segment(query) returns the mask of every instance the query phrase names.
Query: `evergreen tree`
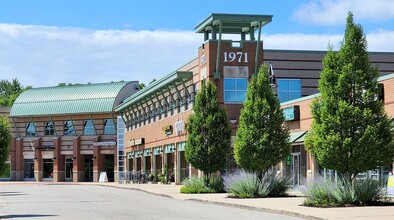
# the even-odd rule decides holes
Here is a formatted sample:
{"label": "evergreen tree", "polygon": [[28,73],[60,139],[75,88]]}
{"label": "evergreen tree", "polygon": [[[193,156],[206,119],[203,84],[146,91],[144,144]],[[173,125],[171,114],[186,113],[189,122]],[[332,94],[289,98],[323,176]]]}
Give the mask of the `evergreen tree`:
{"label": "evergreen tree", "polygon": [[290,154],[289,134],[288,127],[284,122],[284,118],[279,101],[275,96],[269,84],[269,75],[267,66],[262,65],[256,77],[253,77],[249,84],[244,107],[241,112],[240,117],[239,127],[237,131],[234,149],[234,154],[237,164],[246,170],[252,172],[256,172],[260,179],[269,168],[285,159]]}
{"label": "evergreen tree", "polygon": [[194,114],[189,116],[187,129],[188,133],[188,137],[186,145],[185,154],[186,160],[191,163],[192,166],[204,172],[204,177],[206,185],[208,185],[212,173],[226,168],[227,162],[231,148],[230,144],[231,136],[231,131],[228,118],[227,111],[219,107],[217,99],[216,87],[212,82],[208,82],[207,85],[203,85],[201,91],[197,94],[194,106],[193,107]]}
{"label": "evergreen tree", "polygon": [[323,62],[323,68],[319,85],[321,96],[312,103],[312,114],[314,119],[311,130],[308,134],[305,143],[307,148],[317,159],[323,167],[336,170],[343,174],[349,181],[353,181],[357,174],[380,166],[392,164],[394,156],[394,148],[391,130],[393,125],[384,111],[384,104],[379,98],[379,92],[377,80],[378,76],[378,68],[371,68],[367,51],[367,42],[361,26],[353,22],[353,14],[349,12],[344,40],[338,52],[334,52],[331,46]]}
{"label": "evergreen tree", "polygon": [[8,158],[9,147],[10,141],[10,127],[9,122],[7,117],[4,117],[0,115],[0,171],[2,171],[3,170],[5,166],[5,162]]}

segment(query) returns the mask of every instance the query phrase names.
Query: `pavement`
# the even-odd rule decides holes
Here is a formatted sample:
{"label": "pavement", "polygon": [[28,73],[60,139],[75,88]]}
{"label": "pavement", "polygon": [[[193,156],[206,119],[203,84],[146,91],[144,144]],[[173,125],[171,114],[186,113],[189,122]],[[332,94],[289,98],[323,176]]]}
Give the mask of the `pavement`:
{"label": "pavement", "polygon": [[216,204],[253,210],[296,217],[307,219],[347,219],[351,220],[355,219],[362,220],[383,220],[394,219],[394,206],[376,206],[354,207],[326,208],[320,208],[301,206],[305,198],[299,195],[291,197],[246,199],[229,198],[227,193],[196,194],[184,194],[180,193],[181,185],[146,184],[130,184],[108,183],[96,183],[103,186],[114,187],[134,190],[138,190],[149,193],[168,197],[179,200],[193,200],[208,203]]}

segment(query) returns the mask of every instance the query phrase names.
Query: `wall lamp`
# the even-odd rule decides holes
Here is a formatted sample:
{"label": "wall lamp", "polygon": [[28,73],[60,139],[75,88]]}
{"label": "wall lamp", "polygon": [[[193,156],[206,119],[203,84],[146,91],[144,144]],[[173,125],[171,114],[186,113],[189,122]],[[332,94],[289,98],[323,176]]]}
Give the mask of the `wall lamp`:
{"label": "wall lamp", "polygon": [[37,160],[37,157],[32,158],[35,160]]}
{"label": "wall lamp", "polygon": [[73,156],[72,160],[76,160],[78,158],[74,157]]}
{"label": "wall lamp", "polygon": [[93,155],[92,160],[96,160],[97,158],[98,157],[94,156]]}
{"label": "wall lamp", "polygon": [[53,161],[57,159],[58,158],[54,157],[52,159]]}

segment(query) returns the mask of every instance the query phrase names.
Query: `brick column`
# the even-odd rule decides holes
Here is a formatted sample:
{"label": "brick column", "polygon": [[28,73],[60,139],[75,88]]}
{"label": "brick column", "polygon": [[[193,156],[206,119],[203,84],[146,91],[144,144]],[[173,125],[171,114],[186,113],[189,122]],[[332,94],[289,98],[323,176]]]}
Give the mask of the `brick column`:
{"label": "brick column", "polygon": [[[117,145],[115,145],[114,148],[114,182],[118,182],[118,165],[117,167],[118,163],[117,165],[118,158],[118,154]],[[116,138],[115,139],[116,141]]]}
{"label": "brick column", "polygon": [[84,167],[84,156],[80,154],[80,137],[78,136],[73,139],[73,182],[80,182],[84,181],[85,174]]}
{"label": "brick column", "polygon": [[54,153],[54,162],[54,169],[53,173],[54,173],[53,181],[56,182],[65,181],[65,156],[63,155],[61,155],[61,137],[55,137],[53,140],[54,148],[55,146]]}
{"label": "brick column", "polygon": [[[104,172],[105,170],[105,155],[103,155],[100,153],[101,147],[99,146],[93,146],[93,182],[98,182],[99,180],[100,172]],[[101,137],[99,136],[98,136],[93,139],[93,142],[99,142],[101,141]]]}
{"label": "brick column", "polygon": [[36,149],[41,146],[41,138],[42,137],[38,138],[34,141],[35,150],[34,155],[35,155],[34,166],[34,176],[36,181],[42,181],[43,171],[43,161],[42,156],[41,149]]}
{"label": "brick column", "polygon": [[11,143],[11,148],[10,152],[11,156],[11,180],[15,181],[19,181],[24,179],[24,171],[23,152],[23,138],[12,138]]}

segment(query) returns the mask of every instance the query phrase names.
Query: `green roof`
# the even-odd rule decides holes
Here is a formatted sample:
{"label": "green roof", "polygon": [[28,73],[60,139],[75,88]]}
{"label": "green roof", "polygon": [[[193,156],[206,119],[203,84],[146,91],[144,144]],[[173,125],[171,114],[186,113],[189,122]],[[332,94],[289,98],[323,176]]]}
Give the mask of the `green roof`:
{"label": "green roof", "polygon": [[272,15],[260,15],[238,14],[231,14],[217,13],[213,13],[195,27],[196,33],[204,33],[206,30],[214,28],[216,29],[219,27],[216,27],[218,22],[222,22],[223,26],[223,33],[237,34],[243,32],[249,32],[261,23],[261,26],[264,26],[272,21]]}
{"label": "green roof", "polygon": [[[115,83],[107,83],[91,84],[71,86],[34,88],[28,90],[19,95],[12,107],[10,117],[21,116],[54,115],[69,114],[92,113],[113,112],[114,106],[121,103],[123,99],[131,95],[135,89],[132,84],[138,84],[138,82],[117,82]],[[120,92],[123,90],[127,90],[124,92]],[[130,93],[126,91],[130,89]]]}

